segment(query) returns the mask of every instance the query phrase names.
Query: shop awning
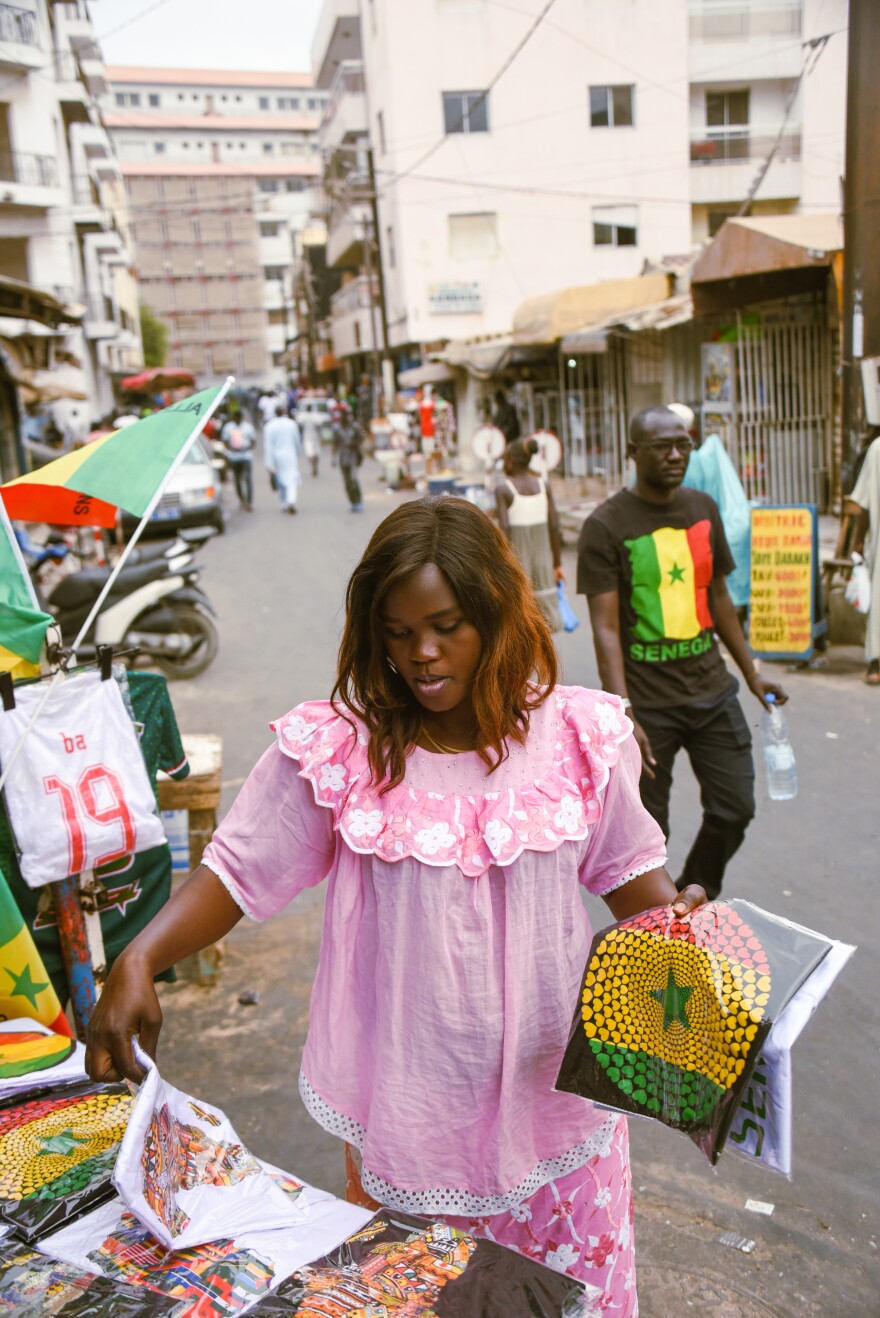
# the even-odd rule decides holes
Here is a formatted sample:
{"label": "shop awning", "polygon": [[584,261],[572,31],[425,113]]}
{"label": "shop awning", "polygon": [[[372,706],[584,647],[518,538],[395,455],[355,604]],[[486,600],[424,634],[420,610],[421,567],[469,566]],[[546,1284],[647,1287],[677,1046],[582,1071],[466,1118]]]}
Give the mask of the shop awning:
{"label": "shop awning", "polygon": [[690,321],[694,315],[691,295],[686,293],[628,311],[613,313],[599,323],[563,336],[560,342],[560,352],[578,355],[606,352],[609,334],[615,330],[624,330],[631,333],[647,330],[661,331]]}
{"label": "shop awning", "polygon": [[736,307],[825,288],[830,267],[840,264],[843,245],[842,224],[839,216],[827,214],[800,215],[732,218],[726,221],[694,265],[691,282],[695,314],[702,315],[729,310]]}
{"label": "shop awning", "polygon": [[568,334],[597,327],[613,314],[648,306],[668,299],[673,291],[674,277],[670,272],[643,275],[623,280],[611,280],[570,288],[533,298],[521,303],[514,313],[512,340],[517,345],[551,345]]}
{"label": "shop awning", "polygon": [[81,306],[69,306],[47,293],[15,279],[0,277],[0,316],[31,321],[56,329],[60,325],[77,325],[83,318],[86,309]]}
{"label": "shop awning", "polygon": [[442,361],[430,361],[422,365],[399,372],[397,378],[399,387],[405,389],[422,387],[427,384],[443,383],[454,380],[454,373],[450,366]]}
{"label": "shop awning", "polygon": [[513,366],[534,362],[546,356],[546,348],[538,346],[518,345],[509,333],[476,337],[471,339],[450,341],[441,354],[437,354],[438,359],[453,367],[467,371],[474,378],[486,380]]}

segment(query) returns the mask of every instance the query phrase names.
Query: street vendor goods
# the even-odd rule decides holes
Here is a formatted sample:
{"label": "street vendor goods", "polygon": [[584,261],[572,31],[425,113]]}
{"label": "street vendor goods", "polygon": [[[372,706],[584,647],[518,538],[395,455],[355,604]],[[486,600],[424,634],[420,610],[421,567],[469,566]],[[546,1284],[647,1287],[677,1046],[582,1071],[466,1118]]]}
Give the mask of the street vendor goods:
{"label": "street vendor goods", "polygon": [[153,1061],[135,1045],[137,1059],[146,1071],[123,1140],[113,1177],[117,1190],[130,1211],[167,1248],[184,1249],[262,1229],[289,1227],[303,1221],[304,1213],[293,1198],[283,1192],[242,1144],[225,1115],[208,1103],[196,1101],[163,1081]]}
{"label": "street vendor goods", "polygon": [[72,676],[59,684],[29,732],[14,762],[12,758],[36,708],[46,695],[38,684],[17,690],[14,709],[0,711],[0,765],[11,764],[5,790],[9,818],[21,856],[21,874],[31,888],[55,881],[161,845],[166,839],[137,739],[117,683],[91,671]]}
{"label": "street vendor goods", "polygon": [[29,1243],[93,1208],[113,1193],[111,1173],[134,1100],[123,1085],[82,1085],[51,1091],[0,1109],[0,1221],[9,1225],[15,1235]]}
{"label": "street vendor goods", "polygon": [[253,1307],[259,1318],[276,1318],[294,1314],[301,1318],[360,1318],[364,1315],[405,1315],[409,1318],[588,1318],[598,1312],[599,1291],[485,1240],[481,1240],[443,1222],[429,1222],[386,1210],[375,1215],[365,1226],[325,1257],[304,1267],[280,1285],[276,1293]]}
{"label": "street vendor goods", "polygon": [[54,1032],[41,1023],[26,1017],[0,1022],[0,1101],[7,1099],[13,1094],[45,1088],[54,1088],[72,1082],[85,1082],[87,1078],[84,1067],[85,1048],[68,1036]]}
{"label": "street vendor goods", "polygon": [[17,1318],[43,1318],[50,1314],[57,1318],[158,1318],[162,1315],[176,1315],[177,1307],[174,1302],[133,1287],[116,1285],[82,1270],[49,1258],[15,1242],[5,1241],[0,1246],[0,1314],[11,1313]]}
{"label": "street vendor goods", "polygon": [[556,1087],[626,1112],[652,1117],[689,1134],[714,1164],[722,1150],[736,1109],[774,1020],[828,952],[829,941],[740,900],[713,902],[679,919],[668,906],[639,913],[598,934],[593,942],[569,1041]]}
{"label": "street vendor goods", "polygon": [[191,1248],[168,1250],[116,1199],[40,1243],[40,1248],[53,1257],[100,1274],[107,1279],[144,1289],[146,1293],[171,1297],[177,1302],[174,1318],[213,1318],[242,1312],[303,1264],[321,1255],[368,1222],[371,1214],[273,1169],[265,1167],[275,1186],[303,1209],[303,1221],[295,1227],[244,1233],[234,1239],[221,1239]]}

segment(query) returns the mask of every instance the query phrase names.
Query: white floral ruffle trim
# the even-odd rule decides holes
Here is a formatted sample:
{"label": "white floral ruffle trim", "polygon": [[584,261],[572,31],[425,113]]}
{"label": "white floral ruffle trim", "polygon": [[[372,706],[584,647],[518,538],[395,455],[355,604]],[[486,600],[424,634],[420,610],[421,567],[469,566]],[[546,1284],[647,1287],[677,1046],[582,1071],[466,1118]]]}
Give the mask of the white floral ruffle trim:
{"label": "white floral ruffle trim", "polygon": [[525,851],[552,852],[568,841],[583,841],[600,819],[605,786],[632,726],[616,696],[563,686],[549,698],[556,703],[552,747],[540,747],[550,761],[546,774],[527,786],[469,795],[426,791],[403,782],[383,795],[372,779],[368,761],[366,732],[341,716],[328,701],[302,704],[273,724],[281,751],[300,764],[300,776],[310,782],[317,803],[333,811],[334,825],[353,851],[393,862],[409,857],[438,868],[455,864],[466,876],[476,878],[493,866],[510,866]]}
{"label": "white floral ruffle trim", "polygon": [[248,905],[237,886],[228,875],[223,872],[215,863],[203,858],[202,863],[214,873],[234,901],[248,918],[257,923],[262,923],[262,917],[258,917]]}
{"label": "white floral ruffle trim", "polygon": [[[584,1141],[555,1158],[543,1160],[512,1190],[496,1195],[478,1195],[465,1188],[430,1188],[422,1190],[403,1190],[371,1172],[364,1164],[361,1170],[362,1184],[367,1193],[387,1207],[419,1215],[490,1216],[512,1210],[546,1184],[578,1169],[595,1156],[607,1156],[612,1137],[621,1116],[620,1112],[609,1112],[602,1124]],[[341,1113],[320,1097],[300,1070],[299,1091],[305,1107],[314,1120],[329,1133],[345,1140],[362,1152],[366,1139],[366,1131],[361,1124]]]}

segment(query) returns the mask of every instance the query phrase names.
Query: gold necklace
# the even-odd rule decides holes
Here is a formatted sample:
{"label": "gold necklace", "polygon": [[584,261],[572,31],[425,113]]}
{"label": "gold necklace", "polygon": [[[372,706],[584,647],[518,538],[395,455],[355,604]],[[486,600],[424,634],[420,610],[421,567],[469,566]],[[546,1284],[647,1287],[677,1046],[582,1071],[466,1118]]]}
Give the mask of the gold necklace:
{"label": "gold necklace", "polygon": [[420,727],[420,732],[431,744],[434,748],[444,754],[454,754],[469,753],[465,749],[446,746],[438,742],[431,734],[423,723]]}

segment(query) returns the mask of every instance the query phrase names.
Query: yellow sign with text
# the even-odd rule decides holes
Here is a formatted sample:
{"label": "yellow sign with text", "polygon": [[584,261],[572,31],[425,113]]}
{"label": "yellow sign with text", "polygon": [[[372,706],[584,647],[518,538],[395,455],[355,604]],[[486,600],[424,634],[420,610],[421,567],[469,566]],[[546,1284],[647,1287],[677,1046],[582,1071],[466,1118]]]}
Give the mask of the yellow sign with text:
{"label": "yellow sign with text", "polygon": [[749,644],[755,654],[769,658],[798,658],[812,654],[814,638],[815,573],[817,569],[815,510],[805,506],[777,506],[753,509],[751,524],[751,592]]}

